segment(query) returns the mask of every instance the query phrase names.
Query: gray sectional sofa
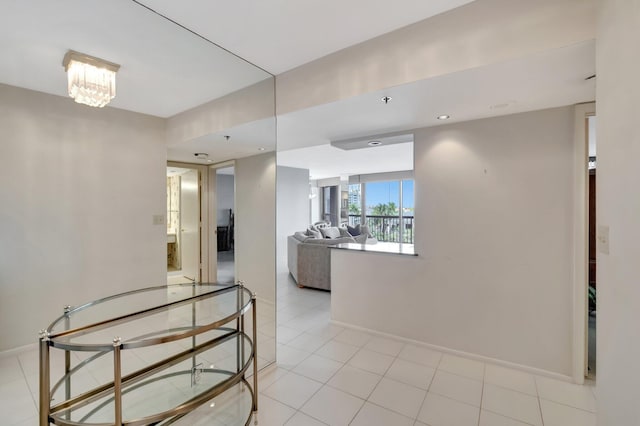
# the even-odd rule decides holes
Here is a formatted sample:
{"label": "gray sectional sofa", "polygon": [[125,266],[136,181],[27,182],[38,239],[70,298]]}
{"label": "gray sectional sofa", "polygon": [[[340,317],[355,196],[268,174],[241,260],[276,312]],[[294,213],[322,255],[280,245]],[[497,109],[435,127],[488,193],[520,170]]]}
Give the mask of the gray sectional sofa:
{"label": "gray sectional sofa", "polygon": [[372,244],[378,241],[374,238],[369,237],[364,233],[361,238],[349,236],[343,230],[340,237],[332,238],[319,238],[309,235],[305,232],[296,232],[294,235],[288,236],[288,266],[289,270],[299,287],[308,287],[326,290],[331,290],[331,255],[329,247],[343,243],[363,243]]}

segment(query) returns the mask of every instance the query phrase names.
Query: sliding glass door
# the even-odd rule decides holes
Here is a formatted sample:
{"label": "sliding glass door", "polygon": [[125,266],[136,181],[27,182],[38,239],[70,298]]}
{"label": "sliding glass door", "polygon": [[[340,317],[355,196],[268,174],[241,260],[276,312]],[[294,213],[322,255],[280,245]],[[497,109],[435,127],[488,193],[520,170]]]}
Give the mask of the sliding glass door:
{"label": "sliding glass door", "polygon": [[352,227],[359,223],[367,224],[372,235],[380,241],[413,244],[414,194],[414,181],[410,179],[397,180],[377,181],[349,185],[349,223]]}

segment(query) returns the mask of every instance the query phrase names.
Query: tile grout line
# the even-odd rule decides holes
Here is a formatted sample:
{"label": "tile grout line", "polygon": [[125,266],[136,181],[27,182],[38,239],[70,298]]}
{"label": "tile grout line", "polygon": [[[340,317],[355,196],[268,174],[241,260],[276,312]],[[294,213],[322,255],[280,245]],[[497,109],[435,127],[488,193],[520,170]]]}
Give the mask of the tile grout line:
{"label": "tile grout line", "polygon": [[434,372],[428,385],[425,394],[425,396],[418,410],[418,413],[414,423],[418,421],[418,418],[424,406],[432,384],[435,378],[435,376],[438,370],[443,357],[444,357],[444,354],[441,354],[438,360],[437,364],[434,368]]}
{"label": "tile grout line", "polygon": [[539,411],[542,424],[542,426],[544,426],[544,417],[542,412],[540,396],[537,380],[535,376],[534,377],[534,386],[535,384],[537,398]]}
{"label": "tile grout line", "polygon": [[[29,385],[26,374],[25,369],[19,357],[15,356],[17,362],[20,367],[20,369],[22,374],[22,378],[24,381],[32,401],[34,403],[36,411],[39,415],[40,409],[39,404],[36,400],[30,386]],[[37,374],[40,374],[39,370]],[[39,393],[39,388],[38,391]]]}
{"label": "tile grout line", "polygon": [[478,426],[480,426],[480,424],[482,409],[484,394],[486,375],[486,363],[483,363],[483,373],[482,388],[481,392],[480,405],[478,413]]}
{"label": "tile grout line", "polygon": [[[328,381],[336,375],[337,373],[342,367],[332,374],[330,378],[325,382],[323,383],[316,380],[295,372],[292,370],[294,369],[303,362],[310,357],[315,354],[315,355],[321,357],[321,356],[316,354],[317,350],[321,349],[324,345],[323,344],[320,348],[316,349],[316,351],[309,353],[309,355],[297,364],[290,370],[287,371],[290,373],[295,374],[308,379],[313,380],[319,383],[321,383],[322,386],[315,391],[312,395],[303,402],[299,409],[296,409],[293,407],[296,411],[296,413],[300,412],[302,414],[310,417],[321,422],[321,423],[325,424],[327,424],[322,421],[302,411],[301,412],[301,408],[311,400],[320,390],[326,386],[332,388],[330,389],[335,389],[332,386],[328,385]],[[329,341],[325,342],[325,344],[334,339],[332,338],[333,339],[329,339]],[[336,389],[340,391],[350,395],[349,393]],[[355,357],[355,352],[349,359],[350,360],[354,355]],[[346,361],[342,366],[347,365]],[[359,409],[357,414],[356,412],[356,417],[357,415],[360,411]],[[291,347],[295,350],[296,348]],[[292,417],[296,415],[294,413],[294,415]],[[362,347],[359,348],[362,349]],[[280,402],[282,401],[277,401]],[[364,407],[364,402],[363,405]]]}
{"label": "tile grout line", "polygon": [[[362,346],[354,353],[350,356],[340,369],[335,372],[327,381],[325,385],[332,388],[340,391],[355,397],[358,397],[347,392],[343,391],[339,389],[334,388],[333,386],[329,385],[329,381],[343,368],[348,365],[349,362],[356,356],[356,354],[360,352],[368,342]],[[367,402],[368,402],[369,398],[384,376],[381,377],[366,398],[363,403],[354,415],[348,422],[349,425],[353,422]],[[357,369],[361,371],[366,371],[357,368],[356,366],[349,365],[352,369],[353,368]],[[338,335],[347,330],[346,329],[341,332]],[[376,373],[368,372],[374,374]]]}
{"label": "tile grout line", "polygon": [[523,420],[506,415],[492,410],[486,409],[483,410],[489,412],[490,412],[504,418],[516,421],[517,422],[524,424],[528,426],[536,426],[536,425],[529,423]]}

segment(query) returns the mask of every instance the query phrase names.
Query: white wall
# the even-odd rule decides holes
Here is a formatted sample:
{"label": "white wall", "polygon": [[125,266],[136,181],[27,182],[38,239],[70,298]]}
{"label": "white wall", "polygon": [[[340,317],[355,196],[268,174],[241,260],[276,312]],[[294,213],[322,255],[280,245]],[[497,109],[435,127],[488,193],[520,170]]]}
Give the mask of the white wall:
{"label": "white wall", "polygon": [[237,276],[237,280],[244,280],[246,285],[261,298],[275,303],[275,245],[276,201],[275,197],[276,177],[275,152],[239,159],[235,163],[236,194],[235,241],[235,256]]}
{"label": "white wall", "polygon": [[332,250],[332,315],[333,319],[447,348],[569,376],[572,372],[572,284],[573,128],[574,114],[572,106],[422,129],[415,131],[415,145],[416,258],[393,255],[381,255]]}
{"label": "white wall", "polygon": [[310,208],[309,197],[309,170],[282,166],[277,166],[277,270],[286,270],[287,266],[287,237],[298,231],[302,231],[306,229],[309,224],[309,212]]}
{"label": "white wall", "polygon": [[152,215],[166,215],[166,151],[163,119],[110,108],[98,109],[81,106],[68,99],[4,85],[0,86],[0,216],[0,351],[36,342],[37,331],[61,314],[64,304],[73,305],[130,289],[163,284],[166,280],[166,224],[152,225]]}
{"label": "white wall", "polygon": [[216,179],[216,197],[217,219],[217,226],[227,226],[229,223],[229,209],[234,209],[234,175],[217,174]]}
{"label": "white wall", "polygon": [[502,0],[484,0],[474,2],[331,54],[276,76],[277,92],[277,114],[282,114],[432,77],[514,59],[550,49],[567,46],[594,38],[595,16],[595,0],[548,0],[524,1]]}
{"label": "white wall", "polygon": [[638,329],[640,322],[640,198],[639,194],[640,170],[638,163],[640,156],[640,133],[638,123],[640,112],[640,86],[637,79],[640,74],[640,58],[637,53],[640,36],[640,1],[607,0],[600,2],[597,45],[597,217],[597,226],[609,226],[609,254],[598,253],[597,283],[598,287],[597,330],[597,396],[599,425],[631,426],[640,424],[640,406],[638,402],[638,378],[640,374],[640,342]]}
{"label": "white wall", "polygon": [[[166,136],[168,145],[176,144],[211,134],[243,124],[273,117],[274,113],[274,79],[270,77],[260,82],[171,117],[167,121],[167,129]],[[274,143],[269,135],[265,135],[267,141]]]}

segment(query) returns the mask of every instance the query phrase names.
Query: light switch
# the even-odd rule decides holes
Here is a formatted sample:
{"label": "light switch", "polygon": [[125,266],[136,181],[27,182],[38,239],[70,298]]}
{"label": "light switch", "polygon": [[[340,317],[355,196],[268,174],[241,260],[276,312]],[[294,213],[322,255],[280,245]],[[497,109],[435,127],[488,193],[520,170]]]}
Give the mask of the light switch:
{"label": "light switch", "polygon": [[597,231],[597,246],[598,252],[605,254],[609,254],[609,226],[603,225],[599,225]]}
{"label": "light switch", "polygon": [[159,215],[153,215],[153,219],[152,221],[153,225],[164,225],[165,223],[165,215],[161,214]]}

